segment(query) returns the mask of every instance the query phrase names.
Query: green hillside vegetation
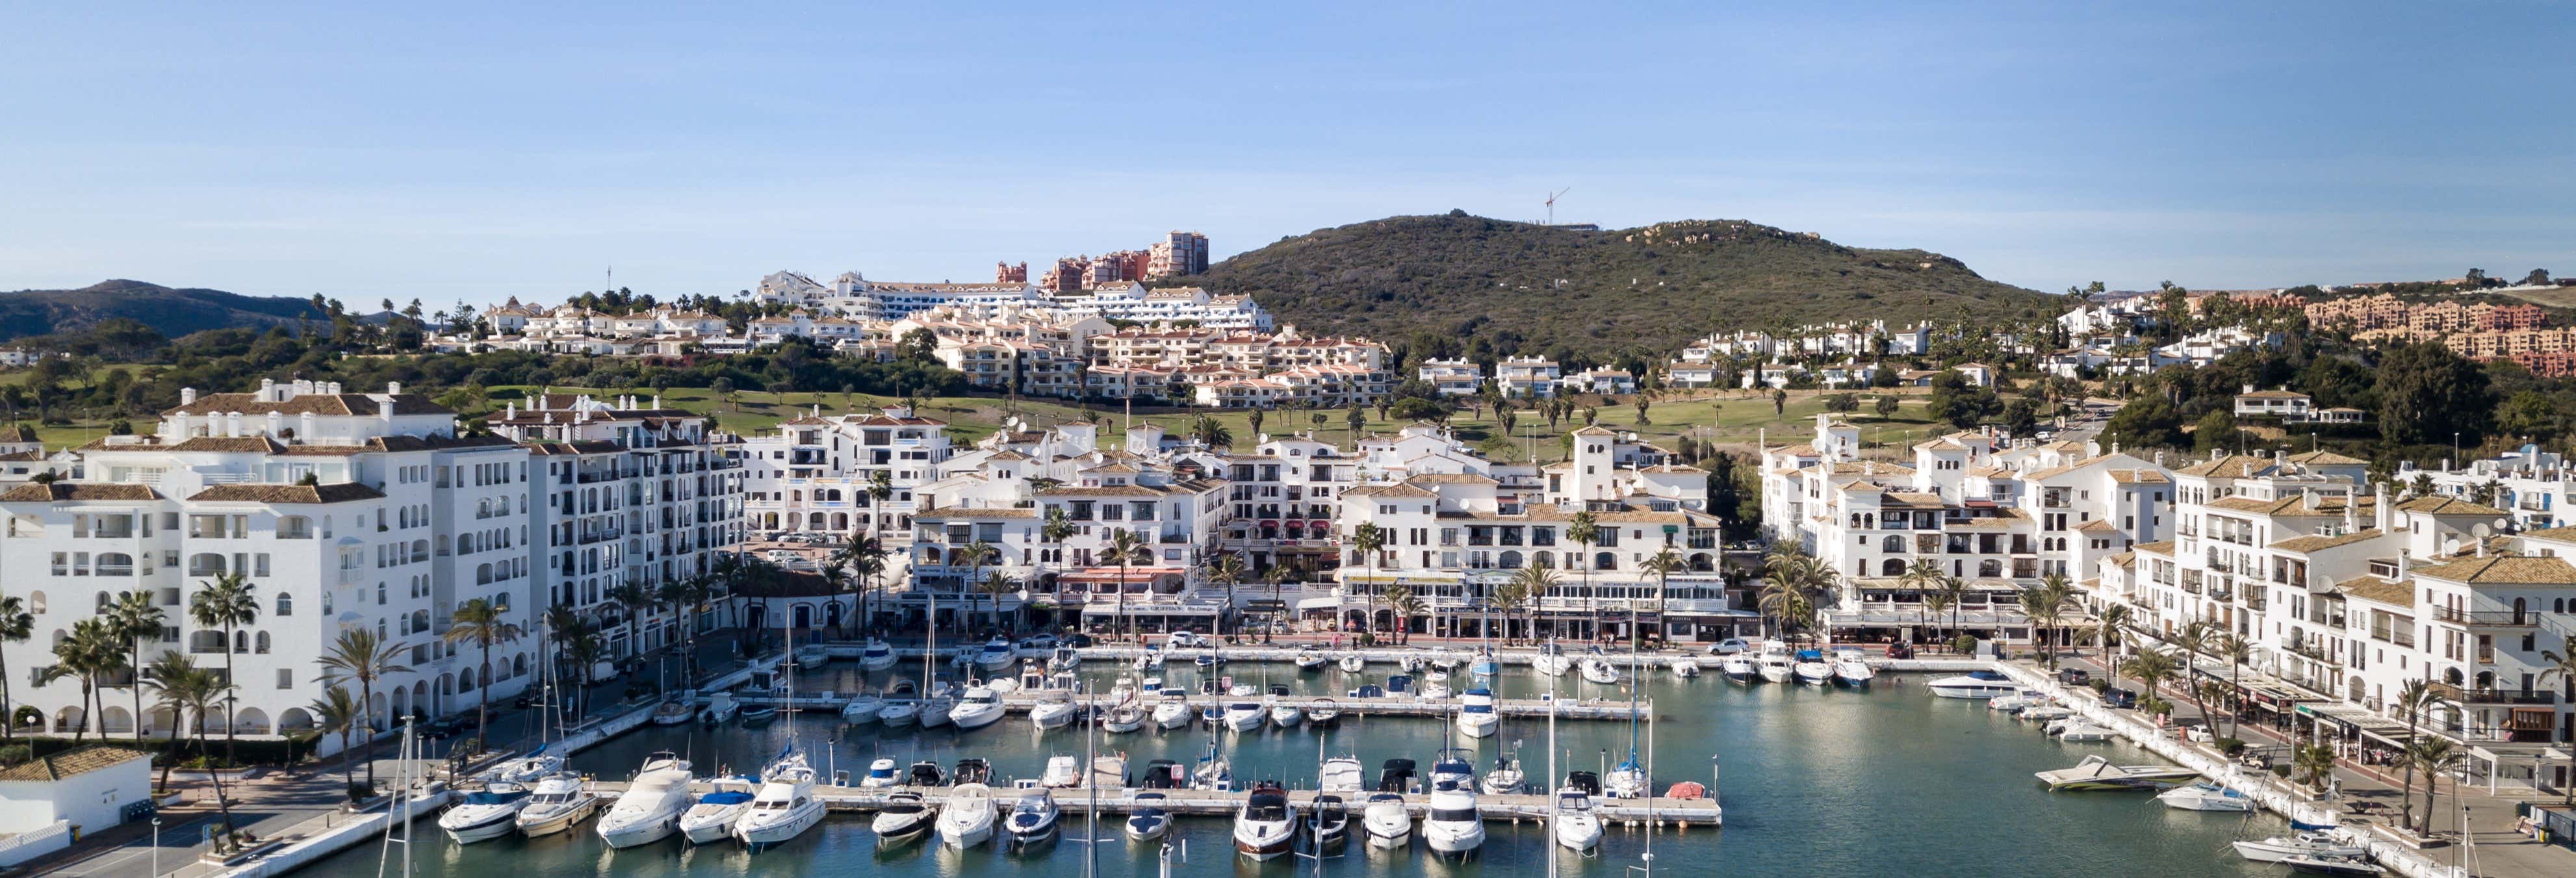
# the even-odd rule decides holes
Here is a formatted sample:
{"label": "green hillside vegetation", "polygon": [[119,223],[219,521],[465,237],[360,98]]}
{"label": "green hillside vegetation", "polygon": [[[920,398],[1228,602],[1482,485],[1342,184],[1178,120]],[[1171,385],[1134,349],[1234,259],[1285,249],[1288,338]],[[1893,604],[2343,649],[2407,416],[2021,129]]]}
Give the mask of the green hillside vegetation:
{"label": "green hillside vegetation", "polygon": [[1444,216],[1402,216],[1314,231],[1231,257],[1201,275],[1165,283],[1202,285],[1219,294],[1249,294],[1286,322],[1310,333],[1367,335],[1394,343],[1424,332],[1504,354],[1552,353],[1593,362],[1612,362],[1627,354],[1664,355],[1716,330],[1774,328],[1822,320],[1871,318],[1994,321],[2045,318],[2058,310],[2047,295],[1982,278],[1957,260],[1927,251],[1852,248],[1817,237],[1742,221],[1693,220],[1611,231],[1587,231],[1489,219],[1454,211]]}
{"label": "green hillside vegetation", "polygon": [[140,281],[110,280],[76,290],[28,290],[0,293],[0,340],[87,330],[117,317],[135,321],[171,338],[216,328],[290,326],[305,320],[326,318],[304,298],[246,296],[217,290],[190,288],[175,289]]}

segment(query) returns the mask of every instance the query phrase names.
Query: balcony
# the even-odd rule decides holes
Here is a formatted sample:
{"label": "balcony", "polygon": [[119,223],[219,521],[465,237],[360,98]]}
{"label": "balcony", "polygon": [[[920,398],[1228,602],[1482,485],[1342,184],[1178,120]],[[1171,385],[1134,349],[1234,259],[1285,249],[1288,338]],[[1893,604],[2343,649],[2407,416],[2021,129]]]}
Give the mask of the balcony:
{"label": "balcony", "polygon": [[2554,694],[2544,690],[2517,690],[2468,688],[2435,682],[2430,688],[2438,698],[2465,704],[2528,705],[2548,705],[2554,703]]}
{"label": "balcony", "polygon": [[2527,611],[2496,610],[2492,611],[2465,611],[2438,606],[2433,609],[2433,617],[2435,621],[2475,628],[2537,628],[2539,614]]}

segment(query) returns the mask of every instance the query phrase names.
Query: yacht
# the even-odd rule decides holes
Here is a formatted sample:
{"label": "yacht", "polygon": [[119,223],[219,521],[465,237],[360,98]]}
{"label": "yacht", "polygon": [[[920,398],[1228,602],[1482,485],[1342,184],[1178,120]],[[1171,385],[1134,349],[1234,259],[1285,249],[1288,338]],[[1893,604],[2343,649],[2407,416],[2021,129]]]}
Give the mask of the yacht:
{"label": "yacht", "polygon": [[920,718],[922,706],[918,688],[910,680],[897,680],[888,690],[877,719],[885,728],[899,728],[915,724]]}
{"label": "yacht", "polygon": [[901,783],[896,761],[890,758],[879,758],[872,761],[858,786],[863,789],[872,789],[896,786]]}
{"label": "yacht", "polygon": [[1294,729],[1305,721],[1305,712],[1295,704],[1278,701],[1274,698],[1270,703],[1268,709],[1269,718],[1272,723],[1283,729]]}
{"label": "yacht", "polygon": [[1125,789],[1129,782],[1126,756],[1122,752],[1096,755],[1092,760],[1090,774],[1086,781],[1089,786],[1112,791]]}
{"label": "yacht", "polygon": [[1723,675],[1733,682],[1749,684],[1761,679],[1759,668],[1753,658],[1741,653],[1722,656],[1719,661],[1720,669]]}
{"label": "yacht", "polygon": [[736,823],[735,836],[751,849],[757,851],[791,840],[820,821],[825,811],[825,804],[812,794],[817,776],[801,754],[789,754],[763,773],[763,786],[755,796],[750,808]]}
{"label": "yacht", "polygon": [[880,846],[924,838],[937,820],[937,810],[927,805],[921,793],[907,791],[890,794],[871,822],[871,828],[878,838]]}
{"label": "yacht", "polygon": [[1837,651],[1833,659],[1832,666],[1836,682],[1847,687],[1865,687],[1874,679],[1876,672],[1857,649],[1846,648]]}
{"label": "yacht", "polygon": [[1603,828],[1598,815],[1594,810],[1589,794],[1580,789],[1568,788],[1559,791],[1556,796],[1554,810],[1551,814],[1552,833],[1559,846],[1579,852],[1588,852],[1598,846],[1603,834]]}
{"label": "yacht", "polygon": [[2277,863],[2293,856],[2324,857],[2361,857],[2368,853],[2364,846],[2338,840],[2334,836],[2321,832],[2300,832],[2290,836],[2275,836],[2256,841],[2236,841],[2231,844],[2240,857],[2249,861],[2265,863]]}
{"label": "yacht", "polygon": [[2304,874],[2336,876],[2377,876],[2382,874],[2382,869],[2362,857],[2333,857],[2301,854],[2287,856],[2277,862],[2288,867],[2294,872]]}
{"label": "yacht", "polygon": [[2010,678],[1997,671],[1976,671],[1969,674],[1935,679],[1925,684],[1935,696],[1958,699],[1991,699],[2019,694],[2021,687]]}
{"label": "yacht", "polygon": [[1348,841],[1350,818],[1345,800],[1337,795],[1327,793],[1318,795],[1313,801],[1312,816],[1309,824],[1311,841],[1319,849],[1331,849],[1344,844]]}
{"label": "yacht", "polygon": [[730,692],[717,692],[710,697],[707,705],[698,711],[698,718],[704,725],[719,725],[735,718],[740,710],[740,705]]}
{"label": "yacht", "polygon": [[1614,799],[1643,798],[1648,794],[1649,783],[1642,765],[1632,752],[1629,758],[1611,769],[1605,783],[1607,796]]}
{"label": "yacht", "polygon": [[1550,677],[1562,676],[1573,668],[1574,660],[1562,652],[1556,644],[1548,643],[1541,652],[1532,658],[1532,667],[1540,673]]}
{"label": "yacht", "polygon": [[1430,658],[1429,663],[1433,668],[1443,672],[1455,670],[1466,661],[1455,653],[1446,651],[1437,652]]}
{"label": "yacht", "polygon": [[991,781],[991,769],[988,761],[980,758],[969,757],[958,760],[951,772],[949,783],[957,785],[972,783],[989,785]]}
{"label": "yacht", "polygon": [[1460,733],[1472,738],[1483,738],[1493,736],[1499,728],[1500,718],[1495,709],[1495,701],[1490,689],[1476,688],[1467,691],[1461,698],[1462,706],[1455,723]]}
{"label": "yacht", "polygon": [[1157,728],[1166,730],[1183,727],[1191,721],[1193,714],[1186,692],[1176,688],[1167,688],[1160,692],[1158,701],[1152,709],[1151,720]]}
{"label": "yacht", "polygon": [[1307,723],[1311,728],[1328,729],[1337,727],[1341,713],[1337,703],[1332,698],[1321,698],[1311,703],[1306,712]]}
{"label": "yacht", "polygon": [[2025,708],[2016,714],[2019,719],[2028,721],[2051,722],[2069,718],[2074,716],[2073,708],[2059,704],[2043,704]]}
{"label": "yacht", "polygon": [[2062,721],[2066,724],[2059,728],[2056,734],[2060,741],[2071,743],[2107,742],[2116,734],[2109,728],[2076,718],[2070,718]]}
{"label": "yacht", "polygon": [[1490,796],[1518,793],[1526,778],[1517,759],[1509,756],[1498,756],[1495,766],[1480,780],[1481,791]]}
{"label": "yacht", "polygon": [[919,703],[917,713],[918,722],[924,728],[933,728],[947,725],[953,722],[953,712],[956,705],[955,686],[945,680],[932,684],[929,695]]}
{"label": "yacht", "polygon": [[1324,654],[1310,646],[1299,650],[1295,655],[1293,661],[1296,667],[1302,671],[1314,671],[1322,669],[1328,662]]}
{"label": "yacht", "polygon": [[862,692],[855,695],[844,705],[841,714],[845,722],[854,725],[873,723],[879,720],[880,715],[885,708],[885,701],[878,695]]}
{"label": "yacht", "polygon": [[1758,672],[1764,681],[1774,683],[1788,683],[1793,677],[1791,653],[1785,641],[1769,640],[1764,643],[1756,661]]}
{"label": "yacht", "polygon": [[1447,859],[1460,859],[1473,855],[1485,839],[1485,828],[1477,807],[1476,792],[1471,784],[1456,784],[1437,788],[1430,795],[1429,810],[1422,825],[1426,845],[1434,855]]}
{"label": "yacht", "polygon": [[1481,651],[1470,665],[1471,676],[1488,679],[1498,675],[1500,667],[1499,662],[1491,647],[1487,647]]}
{"label": "yacht", "polygon": [[1422,700],[1439,700],[1446,699],[1452,696],[1453,692],[1444,680],[1428,680],[1421,688],[1417,697]]}
{"label": "yacht", "polygon": [[818,669],[827,664],[829,657],[824,647],[819,644],[809,644],[796,648],[793,661],[798,668],[809,670]]}
{"label": "yacht", "polygon": [[1005,824],[1013,849],[1028,849],[1057,839],[1061,811],[1050,792],[1042,788],[1029,791],[1015,805]]}
{"label": "yacht", "polygon": [[689,786],[692,779],[685,761],[663,762],[666,767],[641,772],[606,811],[595,826],[596,832],[610,848],[626,848],[661,841],[676,832],[680,818],[693,804]]}
{"label": "yacht", "polygon": [[1071,724],[1079,711],[1068,691],[1049,689],[1040,693],[1040,700],[1031,709],[1029,714],[1034,727],[1042,731],[1061,728]]}
{"label": "yacht", "polygon": [[1326,793],[1356,793],[1362,791],[1364,780],[1364,766],[1356,757],[1347,755],[1326,760],[1321,765],[1318,777],[1318,791]]}
{"label": "yacht", "polygon": [[1241,806],[1234,822],[1233,838],[1237,852],[1256,861],[1268,861],[1288,853],[1295,835],[1294,815],[1284,791],[1275,786],[1265,784],[1254,789]]}
{"label": "yacht", "polygon": [[440,816],[438,824],[456,843],[466,844],[497,838],[516,830],[516,817],[529,801],[531,791],[519,784],[505,781],[490,783],[483,789],[465,795],[463,800]]}
{"label": "yacht", "polygon": [[1621,679],[1621,672],[1606,656],[1592,656],[1582,660],[1579,667],[1581,675],[1586,681],[1598,684],[1610,685],[1619,683]]}
{"label": "yacht", "polygon": [[1247,701],[1240,701],[1227,703],[1222,716],[1222,722],[1225,727],[1239,732],[1259,729],[1266,720],[1266,713],[1260,704]]}
{"label": "yacht", "polygon": [[1445,787],[1462,786],[1472,787],[1475,782],[1475,769],[1463,749],[1455,747],[1444,747],[1438,753],[1426,781],[1430,789],[1437,790]]}
{"label": "yacht", "polygon": [[1364,672],[1366,660],[1362,654],[1352,653],[1340,658],[1338,665],[1341,670],[1346,673],[1356,674]]}
{"label": "yacht", "polygon": [[971,848],[982,844],[992,837],[996,821],[996,811],[990,788],[979,782],[966,782],[957,786],[950,791],[936,820],[936,828],[943,843],[952,848]]}
{"label": "yacht", "polygon": [[529,788],[545,778],[564,771],[564,763],[561,756],[545,752],[547,747],[541,744],[537,749],[522,757],[503,762],[477,776],[488,782],[505,782]]}
{"label": "yacht", "polygon": [[2085,791],[2162,789],[2197,777],[2199,773],[2190,769],[2159,765],[2116,766],[2100,755],[2086,756],[2078,765],[2073,768],[2036,772],[2035,776],[2055,791]]}
{"label": "yacht", "polygon": [[1200,758],[1191,775],[1192,788],[1210,791],[1232,791],[1234,787],[1230,764],[1220,755],[1216,742],[1210,741],[1207,755]]}
{"label": "yacht", "polygon": [[687,702],[674,697],[659,704],[650,716],[650,724],[657,726],[669,726],[686,724],[695,716],[695,708]]}
{"label": "yacht", "polygon": [[1134,796],[1132,809],[1125,824],[1125,833],[1130,840],[1149,841],[1161,838],[1170,830],[1173,818],[1171,813],[1163,807],[1168,800],[1165,794],[1157,792],[1146,792]]}
{"label": "yacht", "polygon": [[911,765],[904,785],[924,788],[946,786],[947,780],[936,761],[920,760]]}
{"label": "yacht", "polygon": [[780,708],[773,704],[761,704],[742,709],[739,716],[743,726],[751,728],[765,727],[780,715]]}
{"label": "yacht", "polygon": [[1135,732],[1142,728],[1148,718],[1147,709],[1140,704],[1131,702],[1114,707],[1102,715],[1099,723],[1102,731],[1114,734],[1123,734]]}
{"label": "yacht", "polygon": [[948,714],[949,719],[961,730],[971,730],[990,725],[1002,718],[1006,710],[999,696],[990,689],[978,686],[967,689],[963,699]]}
{"label": "yacht", "polygon": [[1399,758],[1384,760],[1375,790],[1379,792],[1402,794],[1413,792],[1416,763],[1413,759]]}
{"label": "yacht", "polygon": [[539,781],[528,801],[516,816],[516,826],[523,834],[534,837],[561,832],[589,817],[597,810],[599,799],[586,789],[586,785],[579,776],[567,772],[554,775]]}
{"label": "yacht", "polygon": [[986,643],[975,655],[973,661],[975,666],[987,672],[1006,670],[1018,659],[1017,651],[1008,640],[996,637]]}
{"label": "yacht", "polygon": [[1390,849],[1403,847],[1408,844],[1413,827],[1412,819],[1403,796],[1396,793],[1383,792],[1370,795],[1363,810],[1362,825],[1372,848]]}
{"label": "yacht", "polygon": [[1424,668],[1426,663],[1422,656],[1409,654],[1403,656],[1398,659],[1399,668],[1408,673],[1420,673]]}
{"label": "yacht", "polygon": [[1048,663],[1050,670],[1061,672],[1073,670],[1081,664],[1082,658],[1079,652],[1073,647],[1069,645],[1060,645],[1054,649]]}
{"label": "yacht", "polygon": [[703,796],[682,814],[677,825],[678,831],[690,844],[707,844],[730,837],[735,825],[743,814],[748,812],[754,797],[752,792],[740,790],[721,789]]}
{"label": "yacht", "polygon": [[881,639],[870,637],[862,646],[859,658],[863,670],[870,672],[884,671],[894,666],[897,662],[897,657],[891,646]]}
{"label": "yacht", "polygon": [[2250,812],[2256,809],[2253,798],[2231,788],[2216,783],[2200,782],[2166,791],[2157,796],[2158,801],[2170,808],[2182,810],[2233,812]]}
{"label": "yacht", "polygon": [[1835,675],[1833,667],[1821,651],[1810,649],[1798,651],[1795,655],[1791,666],[1793,674],[1799,682],[1814,685],[1824,685],[1833,681]]}
{"label": "yacht", "polygon": [[1040,786],[1047,788],[1068,788],[1078,786],[1081,782],[1081,772],[1078,758],[1070,755],[1058,755],[1049,758],[1040,780]]}

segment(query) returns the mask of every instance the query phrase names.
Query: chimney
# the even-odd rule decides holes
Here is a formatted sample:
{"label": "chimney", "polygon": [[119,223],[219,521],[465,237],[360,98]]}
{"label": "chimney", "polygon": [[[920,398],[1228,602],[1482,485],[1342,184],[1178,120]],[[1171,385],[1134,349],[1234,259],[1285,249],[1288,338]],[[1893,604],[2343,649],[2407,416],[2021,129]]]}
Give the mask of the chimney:
{"label": "chimney", "polygon": [[386,386],[386,393],[390,396],[400,395],[402,392],[402,385],[398,382],[388,382]]}
{"label": "chimney", "polygon": [[264,402],[278,402],[275,390],[275,382],[271,379],[263,378],[260,383],[260,387],[255,399]]}
{"label": "chimney", "polygon": [[2389,494],[2387,485],[2383,483],[2375,486],[2374,519],[2374,527],[2385,533],[2389,532],[2392,518],[2393,496]]}
{"label": "chimney", "polygon": [[183,387],[180,397],[180,402],[182,406],[195,404],[198,395],[196,389],[192,387]]}

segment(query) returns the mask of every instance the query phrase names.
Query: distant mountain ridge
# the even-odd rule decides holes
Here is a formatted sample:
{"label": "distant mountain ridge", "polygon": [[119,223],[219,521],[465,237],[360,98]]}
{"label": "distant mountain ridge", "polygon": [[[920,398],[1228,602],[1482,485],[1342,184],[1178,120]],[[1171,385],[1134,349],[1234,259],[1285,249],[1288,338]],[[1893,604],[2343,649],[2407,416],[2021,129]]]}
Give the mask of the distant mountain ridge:
{"label": "distant mountain ridge", "polygon": [[1282,321],[1313,333],[1370,335],[1393,342],[1419,332],[1508,342],[1526,351],[1672,351],[1715,330],[1766,328],[1827,320],[2005,319],[2043,316],[2052,296],[1983,278],[1956,259],[1922,250],[1856,248],[1747,221],[1693,220],[1606,231],[1496,220],[1453,211],[1446,215],[1393,217],[1310,232],[1227,258],[1202,275],[1158,281],[1158,285],[1200,285],[1220,294],[1251,294]]}
{"label": "distant mountain ridge", "polygon": [[0,293],[0,340],[84,330],[108,319],[121,317],[138,321],[172,338],[215,328],[291,324],[307,319],[327,320],[327,315],[314,309],[307,298],[249,296],[203,288],[172,288],[134,280],[114,279],[76,290],[24,290]]}

